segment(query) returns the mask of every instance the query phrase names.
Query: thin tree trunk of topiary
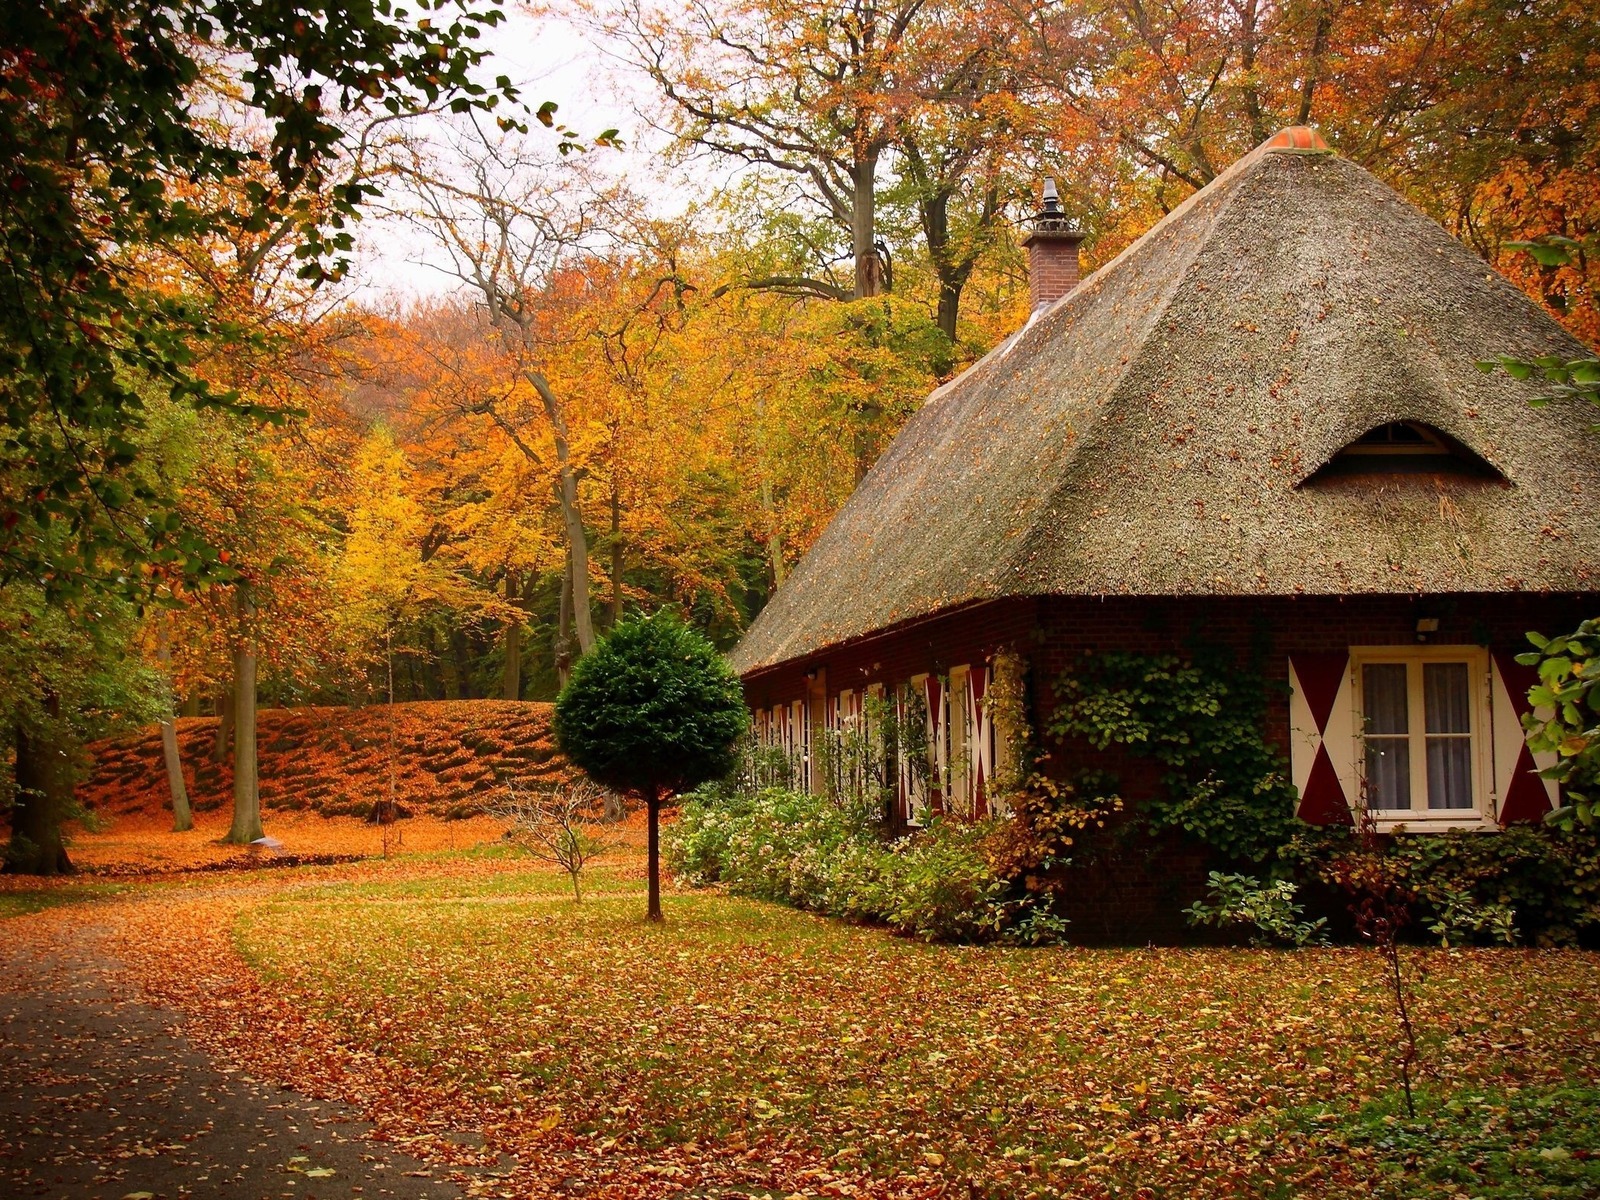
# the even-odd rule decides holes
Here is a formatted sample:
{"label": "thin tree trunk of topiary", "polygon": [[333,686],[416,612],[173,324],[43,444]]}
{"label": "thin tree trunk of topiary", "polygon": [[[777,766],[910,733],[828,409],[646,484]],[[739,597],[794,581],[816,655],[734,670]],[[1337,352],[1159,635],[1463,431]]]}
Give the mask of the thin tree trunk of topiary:
{"label": "thin tree trunk of topiary", "polygon": [[664,920],[660,904],[659,875],[659,821],[660,793],[659,788],[652,787],[646,797],[648,817],[648,895],[647,920],[659,922]]}

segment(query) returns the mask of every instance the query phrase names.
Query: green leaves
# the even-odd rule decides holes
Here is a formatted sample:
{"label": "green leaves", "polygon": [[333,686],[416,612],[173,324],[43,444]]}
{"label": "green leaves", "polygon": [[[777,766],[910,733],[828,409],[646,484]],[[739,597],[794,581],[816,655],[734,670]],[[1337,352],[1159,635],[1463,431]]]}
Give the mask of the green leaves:
{"label": "green leaves", "polygon": [[750,726],[742,686],[723,657],[702,634],[684,625],[673,613],[664,610],[651,617],[626,620],[579,661],[555,706],[555,734],[562,751],[596,781],[615,791],[647,796],[655,791],[680,791],[726,775],[735,766],[735,744]]}
{"label": "green leaves", "polygon": [[1068,743],[1066,762],[1071,765],[1071,740],[1081,738],[1098,751],[1121,746],[1130,757],[1150,759],[1167,767],[1158,791],[1139,814],[1154,831],[1178,829],[1236,861],[1265,861],[1293,834],[1296,795],[1280,752],[1266,741],[1264,730],[1265,681],[1210,655],[1187,660],[1171,655],[1114,654],[1086,655],[1077,668],[1060,676],[1053,686],[1059,701],[1045,732]]}
{"label": "green leaves", "polygon": [[[1529,401],[1536,407],[1542,407],[1556,401],[1576,401],[1600,406],[1600,359],[1589,357],[1570,359],[1549,355],[1526,359],[1503,355],[1474,363],[1477,369],[1486,373],[1501,371],[1522,382],[1540,376],[1553,387]],[[1541,266],[1552,268],[1568,265],[1584,250],[1583,244],[1565,236],[1553,236],[1536,241],[1506,243],[1507,248],[1529,252]],[[1591,426],[1591,432],[1600,433],[1600,421]]]}
{"label": "green leaves", "polygon": [[1531,633],[1527,636],[1537,651],[1518,655],[1517,662],[1538,669],[1539,681],[1527,694],[1534,710],[1523,717],[1528,743],[1534,751],[1554,753],[1557,761],[1540,773],[1562,783],[1568,803],[1551,814],[1552,821],[1569,827],[1575,823],[1590,826],[1596,824],[1600,799],[1600,618],[1583,622],[1574,633],[1550,638]]}
{"label": "green leaves", "polygon": [[[265,0],[200,0],[108,6],[80,0],[44,0],[8,11],[7,47],[0,55],[0,157],[7,165],[7,202],[0,214],[0,285],[7,297],[0,320],[0,580],[30,576],[60,594],[107,585],[109,564],[151,562],[160,546],[136,518],[171,502],[149,480],[136,478],[136,432],[145,422],[143,391],[264,420],[268,413],[196,374],[198,355],[249,346],[257,335],[174,291],[152,258],[184,244],[284,228],[302,262],[298,274],[314,282],[340,276],[353,241],[345,226],[376,189],[363,181],[338,179],[346,139],[365,114],[417,112],[449,96],[477,108],[517,94],[504,80],[492,95],[469,76],[487,52],[467,44],[479,28],[502,20],[497,0],[480,9],[468,0],[443,0],[455,19],[438,27],[417,25],[387,6],[285,5]],[[204,60],[238,63],[244,104],[265,122],[266,146],[254,149],[196,102]]]}
{"label": "green leaves", "polygon": [[1527,252],[1543,267],[1557,267],[1567,265],[1583,250],[1581,243],[1571,238],[1559,235],[1552,235],[1539,241],[1512,241],[1505,243],[1505,249]]}

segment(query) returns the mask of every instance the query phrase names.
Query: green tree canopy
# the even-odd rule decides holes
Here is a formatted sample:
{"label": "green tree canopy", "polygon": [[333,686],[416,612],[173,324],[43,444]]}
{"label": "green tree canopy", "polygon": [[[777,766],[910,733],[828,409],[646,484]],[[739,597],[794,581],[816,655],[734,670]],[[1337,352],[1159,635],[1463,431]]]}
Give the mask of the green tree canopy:
{"label": "green tree canopy", "polygon": [[554,708],[554,732],[561,751],[596,782],[615,791],[633,793],[646,801],[649,821],[649,917],[659,921],[658,813],[662,797],[729,774],[736,762],[736,743],[750,725],[739,678],[711,643],[668,610],[646,618],[627,619],[577,663]]}

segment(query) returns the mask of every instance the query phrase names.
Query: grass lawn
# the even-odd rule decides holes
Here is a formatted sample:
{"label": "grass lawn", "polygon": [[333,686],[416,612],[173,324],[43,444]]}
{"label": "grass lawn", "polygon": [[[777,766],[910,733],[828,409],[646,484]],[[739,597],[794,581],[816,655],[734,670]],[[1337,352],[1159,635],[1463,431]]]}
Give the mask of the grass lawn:
{"label": "grass lawn", "polygon": [[[667,896],[665,925],[646,925],[637,870],[587,876],[588,901],[573,905],[565,876],[537,871],[318,884],[279,891],[238,913],[235,943],[283,1004],[315,1011],[343,1045],[499,1116],[499,1128],[559,1134],[598,1153],[644,1155],[687,1144],[758,1160],[778,1150],[814,1161],[812,1194],[955,1195],[1586,1197],[1600,1195],[1600,1087],[1594,999],[1600,961],[1585,952],[1411,950],[1424,1062],[1418,1121],[1398,1114],[1394,1023],[1378,959],[1365,951],[1119,950],[930,947],[767,905],[707,893]],[[659,1195],[764,1194],[671,1189]]]}
{"label": "grass lawn", "polygon": [[118,885],[95,882],[79,882],[74,880],[43,887],[26,887],[0,890],[0,920],[26,915],[61,906],[80,904],[107,899],[124,892],[126,888]]}

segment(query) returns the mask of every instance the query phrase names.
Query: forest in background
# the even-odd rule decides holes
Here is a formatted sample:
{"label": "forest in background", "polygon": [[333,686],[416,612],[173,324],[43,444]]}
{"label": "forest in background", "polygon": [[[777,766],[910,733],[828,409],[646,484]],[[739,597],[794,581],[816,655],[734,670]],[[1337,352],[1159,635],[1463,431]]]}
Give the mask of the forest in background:
{"label": "forest in background", "polygon": [[[584,114],[507,106],[439,94],[389,110],[344,106],[317,171],[298,175],[272,219],[200,222],[101,247],[126,296],[193,314],[175,358],[227,404],[206,404],[127,354],[115,368],[137,416],[115,427],[73,423],[10,384],[0,468],[0,708],[18,767],[38,787],[30,746],[46,741],[66,764],[84,739],[187,711],[253,726],[254,705],[553,696],[573,661],[625,612],[675,605],[724,648],[733,643],[920,401],[1027,319],[1027,281],[1019,239],[1046,175],[1086,235],[1086,268],[1101,265],[1278,127],[1314,123],[1336,150],[1387,180],[1592,345],[1600,343],[1594,240],[1600,229],[1600,20],[1585,1],[1206,0],[1199,4],[923,0],[704,3],[591,0],[586,22],[657,97],[648,119],[672,138],[667,158],[694,198],[671,213],[615,162],[628,153],[613,131],[584,133]],[[231,58],[218,52],[183,88],[192,116],[241,166],[209,175],[167,168],[147,180],[176,211],[243,213],[283,184],[272,132]],[[452,287],[427,299],[376,303],[319,256],[350,251],[353,212],[395,225]],[[34,86],[46,72],[12,47],[0,61],[9,112],[33,117],[73,108],[72,96]],[[1579,249],[1545,267],[1517,244],[1554,235]],[[373,96],[392,84],[381,71],[351,85]],[[115,313],[90,340],[127,335]],[[23,218],[7,216],[8,252]]]}

